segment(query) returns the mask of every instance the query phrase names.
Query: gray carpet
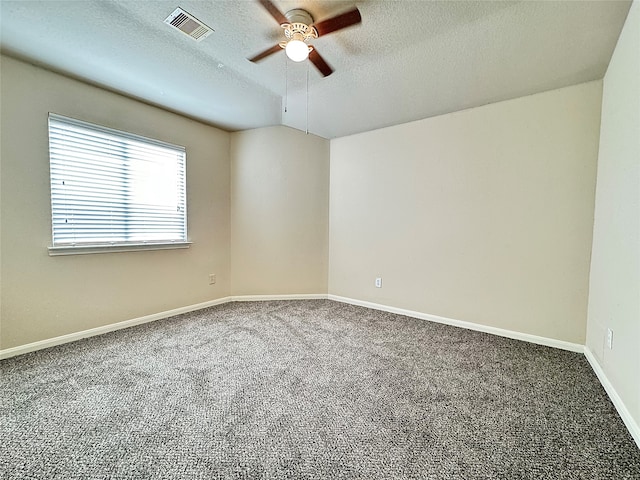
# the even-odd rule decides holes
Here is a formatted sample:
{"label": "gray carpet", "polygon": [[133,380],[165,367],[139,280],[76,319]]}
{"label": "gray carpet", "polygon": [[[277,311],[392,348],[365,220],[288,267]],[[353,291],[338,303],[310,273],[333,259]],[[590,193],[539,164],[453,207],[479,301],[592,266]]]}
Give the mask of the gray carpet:
{"label": "gray carpet", "polygon": [[0,479],[566,479],[640,479],[640,450],[636,447],[583,355],[325,300],[231,303],[1,361],[2,385],[0,396]]}

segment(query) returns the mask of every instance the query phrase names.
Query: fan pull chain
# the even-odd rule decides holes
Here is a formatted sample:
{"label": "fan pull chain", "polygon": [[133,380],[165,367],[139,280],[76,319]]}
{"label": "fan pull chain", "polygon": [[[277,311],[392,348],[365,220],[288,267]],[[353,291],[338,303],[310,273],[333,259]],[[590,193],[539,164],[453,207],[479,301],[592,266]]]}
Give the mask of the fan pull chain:
{"label": "fan pull chain", "polygon": [[306,84],[306,132],[305,132],[308,136],[309,132],[309,65],[310,61],[307,61]]}
{"label": "fan pull chain", "polygon": [[284,55],[285,63],[285,93],[284,108],[284,112],[287,113],[288,95],[288,59],[286,55]]}

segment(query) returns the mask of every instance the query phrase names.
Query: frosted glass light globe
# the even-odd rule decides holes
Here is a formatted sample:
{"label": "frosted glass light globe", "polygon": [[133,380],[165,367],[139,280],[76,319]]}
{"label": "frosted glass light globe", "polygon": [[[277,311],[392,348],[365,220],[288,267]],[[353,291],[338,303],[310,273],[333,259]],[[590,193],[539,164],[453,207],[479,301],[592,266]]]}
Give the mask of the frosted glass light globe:
{"label": "frosted glass light globe", "polygon": [[307,44],[300,40],[295,40],[295,39],[288,42],[285,48],[286,54],[291,60],[295,62],[299,62],[303,61],[308,58],[309,54],[309,48]]}

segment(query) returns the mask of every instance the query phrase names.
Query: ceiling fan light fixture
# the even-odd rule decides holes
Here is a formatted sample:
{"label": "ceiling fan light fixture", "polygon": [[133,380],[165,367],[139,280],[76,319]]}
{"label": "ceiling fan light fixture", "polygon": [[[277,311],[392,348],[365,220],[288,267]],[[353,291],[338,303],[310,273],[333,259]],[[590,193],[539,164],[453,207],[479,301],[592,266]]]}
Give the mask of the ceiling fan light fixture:
{"label": "ceiling fan light fixture", "polygon": [[290,60],[297,62],[301,62],[307,59],[313,64],[324,77],[331,75],[333,70],[312,45],[308,43],[321,36],[359,24],[362,20],[359,10],[355,7],[348,11],[317,23],[309,12],[303,9],[292,9],[283,15],[271,0],[255,0],[263,6],[267,11],[280,25],[284,30],[284,35],[286,39],[248,59],[252,62],[257,62],[277,52],[281,49],[285,49],[285,53]]}
{"label": "ceiling fan light fixture", "polygon": [[297,62],[301,62],[307,59],[309,55],[311,49],[304,41],[297,39],[292,39],[287,42],[285,49],[286,54],[292,61]]}

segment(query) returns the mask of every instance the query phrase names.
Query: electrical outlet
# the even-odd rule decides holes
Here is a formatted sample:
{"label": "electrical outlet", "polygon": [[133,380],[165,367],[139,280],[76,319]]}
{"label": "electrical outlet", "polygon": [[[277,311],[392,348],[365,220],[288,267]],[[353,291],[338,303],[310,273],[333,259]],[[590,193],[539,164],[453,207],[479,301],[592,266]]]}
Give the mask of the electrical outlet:
{"label": "electrical outlet", "polygon": [[377,277],[375,280],[375,287],[378,288],[382,288],[382,279],[381,277]]}
{"label": "electrical outlet", "polygon": [[211,285],[216,283],[216,275],[214,274],[209,274],[209,284]]}
{"label": "electrical outlet", "polygon": [[607,340],[606,338],[607,345],[609,349],[612,349],[613,345],[613,330],[609,328],[607,330]]}

